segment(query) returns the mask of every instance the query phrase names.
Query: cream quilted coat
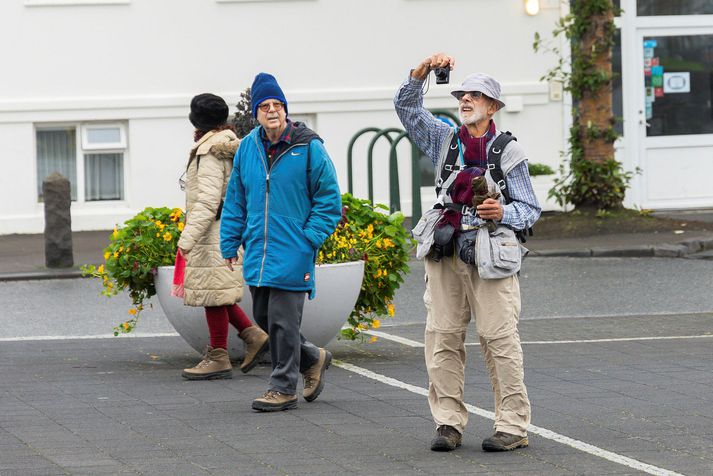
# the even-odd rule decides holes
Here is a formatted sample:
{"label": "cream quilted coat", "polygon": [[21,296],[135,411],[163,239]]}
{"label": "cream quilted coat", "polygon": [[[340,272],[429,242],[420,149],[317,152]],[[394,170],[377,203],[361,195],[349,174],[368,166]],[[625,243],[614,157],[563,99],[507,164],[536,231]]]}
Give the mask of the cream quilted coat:
{"label": "cream quilted coat", "polygon": [[227,267],[220,251],[219,242],[220,221],[215,219],[226,191],[232,168],[232,161],[239,142],[235,134],[230,129],[216,132],[210,131],[194,144],[190,154],[186,172],[186,223],[177,246],[185,251],[186,265],[184,284],[185,293],[184,304],[191,306],[217,306],[234,304],[242,298],[243,289],[242,252],[237,265],[232,272]]}

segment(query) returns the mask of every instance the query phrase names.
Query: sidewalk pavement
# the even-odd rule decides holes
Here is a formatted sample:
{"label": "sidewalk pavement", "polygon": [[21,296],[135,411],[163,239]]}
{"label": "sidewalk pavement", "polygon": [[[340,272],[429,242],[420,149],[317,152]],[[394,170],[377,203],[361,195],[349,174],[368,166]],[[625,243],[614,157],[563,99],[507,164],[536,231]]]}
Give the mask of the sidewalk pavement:
{"label": "sidewalk pavement", "polygon": [[[644,233],[623,233],[572,238],[564,237],[555,239],[538,237],[535,229],[535,235],[529,238],[525,246],[531,251],[530,257],[568,256],[573,257],[671,257],[713,260],[713,232],[692,230],[676,232],[667,231]],[[65,269],[49,269],[45,267],[44,238],[43,234],[19,235],[0,235],[0,281],[40,279],[74,278],[82,275],[78,268],[84,264],[98,264],[103,262],[103,249],[108,243],[111,231],[85,231],[73,233],[74,268]],[[701,221],[713,223],[713,211],[660,212],[656,215],[671,218],[684,218],[689,221]]]}

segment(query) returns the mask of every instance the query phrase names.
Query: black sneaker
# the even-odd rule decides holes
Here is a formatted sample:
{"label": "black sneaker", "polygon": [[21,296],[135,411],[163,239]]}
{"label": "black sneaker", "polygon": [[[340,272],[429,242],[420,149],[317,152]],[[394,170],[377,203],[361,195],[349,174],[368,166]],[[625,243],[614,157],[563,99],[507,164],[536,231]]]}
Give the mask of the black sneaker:
{"label": "black sneaker", "polygon": [[482,449],[489,452],[504,451],[508,451],[520,448],[527,447],[529,443],[527,436],[520,436],[498,431],[492,436],[482,441]]}
{"label": "black sneaker", "polygon": [[462,436],[454,427],[447,425],[443,425],[437,428],[437,436],[431,441],[431,451],[451,451],[461,446]]}

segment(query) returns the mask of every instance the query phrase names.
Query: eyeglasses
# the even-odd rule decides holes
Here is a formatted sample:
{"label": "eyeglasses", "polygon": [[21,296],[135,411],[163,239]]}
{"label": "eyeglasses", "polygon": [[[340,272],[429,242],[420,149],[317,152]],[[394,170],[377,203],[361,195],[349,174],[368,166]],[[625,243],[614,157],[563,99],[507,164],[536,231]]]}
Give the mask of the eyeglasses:
{"label": "eyeglasses", "polygon": [[261,104],[257,107],[263,112],[267,112],[269,111],[271,107],[273,107],[275,111],[279,111],[283,109],[284,105],[283,103],[279,102],[272,102],[274,103],[269,103]]}
{"label": "eyeglasses", "polygon": [[474,91],[466,92],[461,91],[454,93],[455,98],[460,101],[467,95],[469,95],[473,100],[477,100],[483,96],[483,93],[479,91]]}
{"label": "eyeglasses", "polygon": [[181,191],[185,191],[186,186],[185,175],[186,177],[186,172],[182,172],[184,173],[179,177],[178,181],[179,185]]}

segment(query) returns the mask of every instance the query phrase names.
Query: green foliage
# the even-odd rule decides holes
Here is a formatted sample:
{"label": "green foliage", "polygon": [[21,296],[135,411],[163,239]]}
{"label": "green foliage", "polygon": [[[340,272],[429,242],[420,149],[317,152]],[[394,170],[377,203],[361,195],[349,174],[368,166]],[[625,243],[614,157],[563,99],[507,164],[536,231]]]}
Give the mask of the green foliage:
{"label": "green foliage", "polygon": [[[612,116],[608,127],[600,127],[589,121],[582,125],[582,119],[578,110],[578,102],[586,95],[595,96],[603,92],[611,83],[612,74],[597,67],[597,60],[613,47],[616,28],[612,21],[603,24],[603,33],[595,37],[590,48],[582,48],[586,38],[591,38],[593,25],[592,18],[611,13],[616,17],[620,12],[610,0],[573,0],[571,4],[571,13],[557,21],[552,40],[545,42],[537,32],[533,46],[535,51],[552,52],[559,60],[540,80],[561,81],[565,90],[571,93],[573,100],[573,126],[570,130],[568,154],[570,158],[568,170],[563,164],[560,168],[562,178],[556,181],[553,189],[549,191],[549,197],[555,198],[562,207],[567,203],[599,209],[620,208],[634,173],[624,171],[621,165],[612,157],[597,163],[585,156],[583,142],[591,143],[597,141],[613,144],[618,136],[614,128],[617,119]],[[569,61],[555,42],[563,34],[571,48]]]}
{"label": "green foliage", "polygon": [[251,90],[248,86],[245,91],[240,93],[240,99],[236,106],[237,112],[234,114],[232,123],[235,128],[237,137],[242,139],[244,137],[257,125],[257,121],[253,118],[251,108]]}
{"label": "green foliage", "polygon": [[404,216],[400,211],[387,216],[388,207],[381,204],[373,205],[367,200],[358,199],[347,193],[342,196],[344,209],[342,220],[335,231],[324,243],[318,256],[317,264],[346,262],[365,259],[365,272],[360,293],[355,306],[348,320],[349,327],[342,330],[342,337],[353,340],[360,336],[361,332],[370,328],[378,328],[381,322],[377,317],[394,315],[393,299],[395,292],[403,281],[403,276],[409,272],[408,262],[413,243],[403,225]]}
{"label": "green foliage", "polygon": [[553,198],[562,206],[569,202],[582,206],[589,206],[604,210],[620,208],[627,188],[634,173],[625,171],[618,161],[611,159],[601,162],[572,159],[568,171],[563,163],[560,167],[561,178],[555,181],[555,185],[548,193],[548,198]]}
{"label": "green foliage", "polygon": [[537,163],[528,163],[528,167],[530,176],[551,175],[556,172],[549,166],[545,164]]}
{"label": "green foliage", "polygon": [[144,302],[156,293],[154,282],[154,276],[158,267],[174,265],[178,240],[184,226],[182,209],[165,208],[147,208],[132,218],[126,221],[122,227],[116,227],[110,237],[110,243],[104,250],[105,263],[99,266],[86,265],[81,268],[84,275],[96,277],[102,280],[103,284],[102,294],[108,297],[115,295],[121,290],[127,290],[133,306],[129,310],[130,319],[114,327],[114,335],[131,332],[135,327],[144,308]]}

